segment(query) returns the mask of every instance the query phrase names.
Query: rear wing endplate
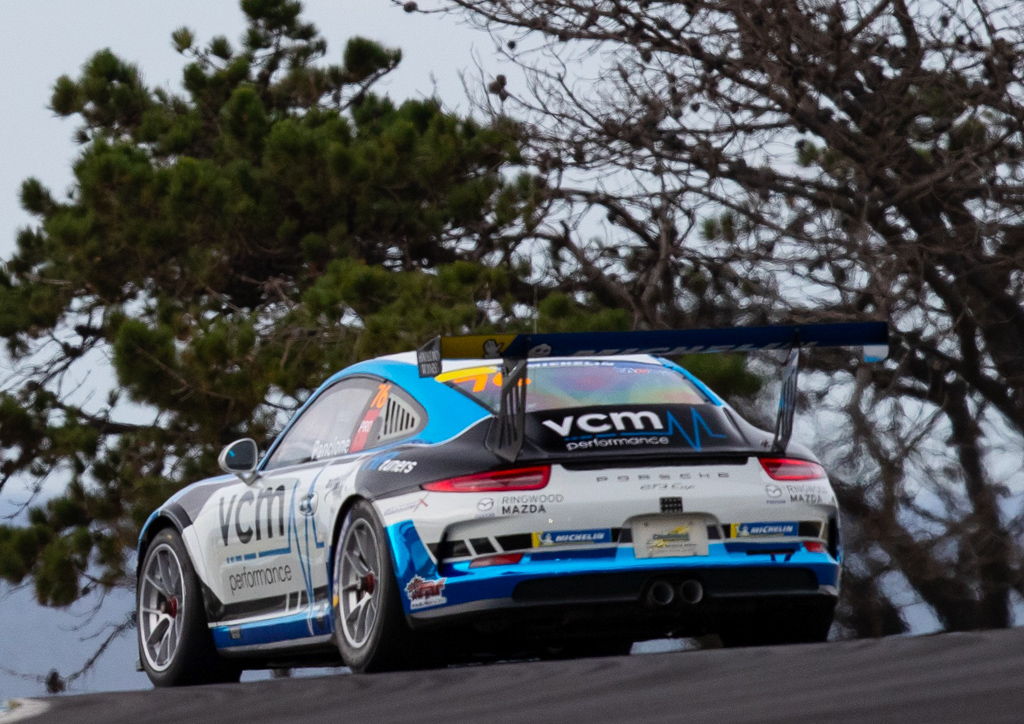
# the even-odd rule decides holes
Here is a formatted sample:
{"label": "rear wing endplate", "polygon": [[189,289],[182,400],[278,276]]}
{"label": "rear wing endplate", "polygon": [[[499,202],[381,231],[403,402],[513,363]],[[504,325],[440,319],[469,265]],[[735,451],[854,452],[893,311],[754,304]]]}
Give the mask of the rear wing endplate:
{"label": "rear wing endplate", "polygon": [[816,347],[861,347],[864,362],[879,362],[888,355],[888,328],[885,322],[858,322],[688,330],[648,330],[625,332],[599,332],[435,337],[416,352],[420,377],[433,377],[441,373],[443,359],[502,359],[503,385],[498,414],[487,440],[488,448],[507,461],[515,461],[522,447],[525,422],[526,385],[522,384],[528,358],[649,354],[668,357],[689,354],[786,349],[790,351],[784,370],[773,445],[774,452],[784,452],[791,434],[796,404],[797,381],[801,349]]}

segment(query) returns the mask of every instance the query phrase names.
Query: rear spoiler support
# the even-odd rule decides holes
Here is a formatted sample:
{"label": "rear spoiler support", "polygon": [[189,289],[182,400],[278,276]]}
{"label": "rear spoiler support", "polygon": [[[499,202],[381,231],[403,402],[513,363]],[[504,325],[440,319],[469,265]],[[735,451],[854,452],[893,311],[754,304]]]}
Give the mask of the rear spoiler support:
{"label": "rear spoiler support", "polygon": [[790,440],[795,415],[797,396],[797,381],[799,372],[800,356],[800,345],[795,345],[790,350],[785,364],[781,386],[772,447],[772,452],[776,454],[783,454]]}
{"label": "rear spoiler support", "polygon": [[489,430],[485,442],[487,448],[506,461],[513,462],[517,459],[525,438],[526,384],[527,359],[504,359],[502,365],[502,385],[498,415]]}
{"label": "rear spoiler support", "polygon": [[487,448],[508,462],[516,461],[524,443],[526,392],[525,376],[528,358],[646,354],[666,356],[700,353],[743,352],[772,349],[789,349],[789,354],[784,368],[772,448],[775,454],[784,453],[791,435],[795,414],[801,349],[811,347],[862,347],[864,362],[879,362],[888,355],[888,328],[885,322],[859,322],[800,325],[779,325],[720,329],[502,335],[478,335],[433,338],[416,352],[420,377],[434,377],[441,373],[443,359],[502,359],[502,389],[498,412],[486,439]]}

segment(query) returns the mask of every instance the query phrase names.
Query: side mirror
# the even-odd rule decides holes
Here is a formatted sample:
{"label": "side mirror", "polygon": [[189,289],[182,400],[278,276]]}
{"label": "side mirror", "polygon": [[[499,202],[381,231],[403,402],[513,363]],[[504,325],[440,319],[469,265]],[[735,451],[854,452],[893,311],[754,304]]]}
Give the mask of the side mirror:
{"label": "side mirror", "polygon": [[223,471],[235,474],[245,482],[250,483],[255,477],[255,473],[258,460],[258,448],[256,442],[250,438],[244,438],[233,442],[223,448],[218,459],[218,464]]}

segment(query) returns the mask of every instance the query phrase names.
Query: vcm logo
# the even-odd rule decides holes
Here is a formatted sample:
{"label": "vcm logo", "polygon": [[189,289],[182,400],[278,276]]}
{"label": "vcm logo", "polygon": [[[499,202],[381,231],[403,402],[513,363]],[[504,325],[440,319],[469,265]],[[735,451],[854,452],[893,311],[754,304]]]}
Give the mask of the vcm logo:
{"label": "vcm logo", "polygon": [[586,433],[598,433],[655,430],[661,430],[665,427],[662,421],[654,411],[624,411],[626,412],[590,413],[578,416],[571,415],[563,417],[560,423],[553,420],[545,420],[541,423],[563,437],[569,436],[574,426],[580,431]]}

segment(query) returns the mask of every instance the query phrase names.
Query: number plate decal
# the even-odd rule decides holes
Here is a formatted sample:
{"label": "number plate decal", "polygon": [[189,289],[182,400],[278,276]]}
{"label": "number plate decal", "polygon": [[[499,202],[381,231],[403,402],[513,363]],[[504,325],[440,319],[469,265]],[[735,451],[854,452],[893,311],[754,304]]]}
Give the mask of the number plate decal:
{"label": "number plate decal", "polygon": [[707,522],[703,516],[649,516],[633,521],[632,532],[635,556],[639,558],[653,558],[687,556],[706,556],[708,551]]}

